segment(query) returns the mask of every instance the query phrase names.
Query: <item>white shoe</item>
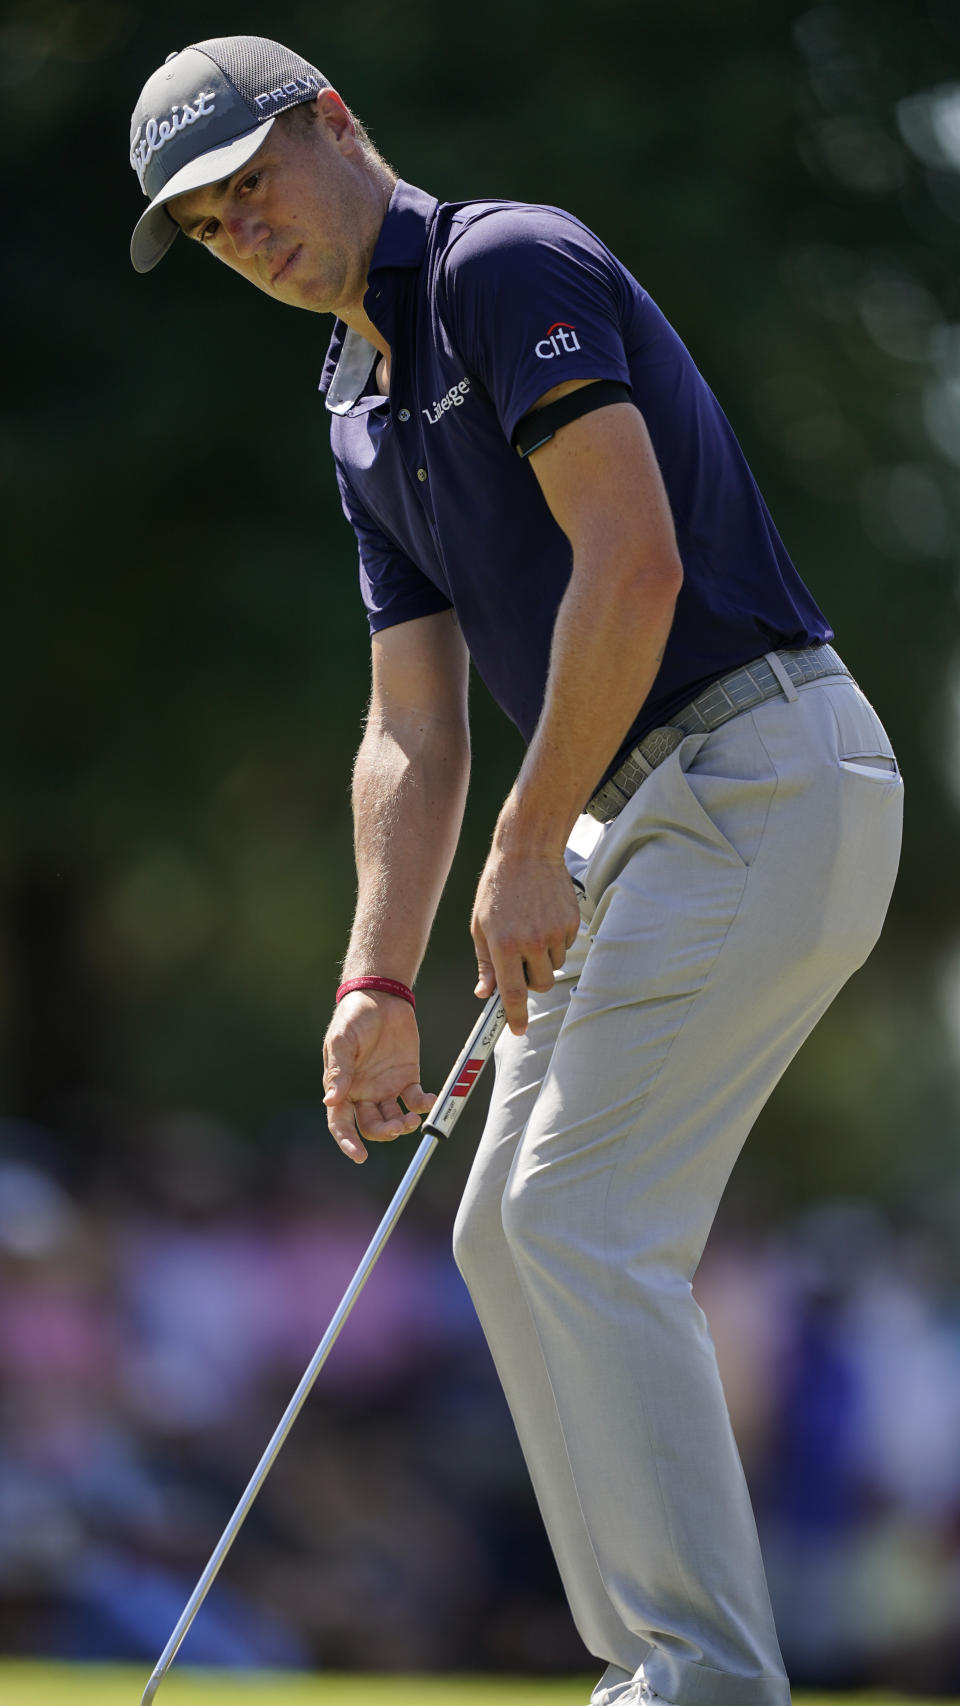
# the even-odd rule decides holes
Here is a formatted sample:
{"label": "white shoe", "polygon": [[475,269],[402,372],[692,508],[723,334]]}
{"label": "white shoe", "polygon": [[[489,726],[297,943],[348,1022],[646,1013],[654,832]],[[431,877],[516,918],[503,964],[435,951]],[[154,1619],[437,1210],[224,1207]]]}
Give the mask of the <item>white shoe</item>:
{"label": "white shoe", "polygon": [[605,1687],[597,1687],[591,1696],[590,1706],[671,1706],[663,1698],[652,1689],[645,1677],[642,1664],[633,1677],[624,1682]]}

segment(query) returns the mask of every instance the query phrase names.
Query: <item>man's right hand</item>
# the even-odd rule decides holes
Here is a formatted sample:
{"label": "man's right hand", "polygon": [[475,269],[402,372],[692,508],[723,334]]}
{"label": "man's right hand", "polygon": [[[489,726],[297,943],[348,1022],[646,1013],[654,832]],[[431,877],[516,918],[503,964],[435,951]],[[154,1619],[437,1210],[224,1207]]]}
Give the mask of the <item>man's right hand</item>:
{"label": "man's right hand", "polygon": [[437,1097],[423,1090],[419,1081],[419,1034],[414,1010],[405,999],[379,992],[353,991],[341,1000],[329,1025],[324,1043],[324,1100],[330,1132],[345,1155],[360,1164],[368,1153],[360,1137],[375,1142],[389,1141],[417,1130],[421,1115],[429,1111]]}

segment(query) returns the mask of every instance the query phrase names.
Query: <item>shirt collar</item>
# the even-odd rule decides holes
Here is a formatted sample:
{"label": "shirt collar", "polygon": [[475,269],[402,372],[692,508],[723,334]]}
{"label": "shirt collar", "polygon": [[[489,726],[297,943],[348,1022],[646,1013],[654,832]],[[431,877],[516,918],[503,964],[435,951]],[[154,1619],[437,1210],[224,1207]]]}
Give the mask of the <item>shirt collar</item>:
{"label": "shirt collar", "polygon": [[[399,179],[393,190],[376,245],[368,276],[368,287],[364,299],[364,307],[372,321],[388,335],[386,325],[392,320],[393,292],[389,288],[388,273],[419,268],[425,253],[429,234],[438,206],[437,200],[426,192]],[[325,397],[328,410],[339,414],[346,413],[358,400],[368,380],[374,353],[372,345],[337,319],[327,352],[319,388]]]}
{"label": "shirt collar", "polygon": [[382,269],[419,267],[425,253],[428,236],[438,205],[437,199],[420,189],[399,179],[394,187],[373,255],[368,282]]}
{"label": "shirt collar", "polygon": [[[353,409],[367,388],[374,362],[378,359],[379,352],[361,335],[338,321],[325,366],[320,388],[322,393],[326,384],[325,406],[328,411],[335,414],[347,414]],[[338,352],[329,379],[326,374],[333,355],[334,343],[340,330],[344,334],[338,344]]]}

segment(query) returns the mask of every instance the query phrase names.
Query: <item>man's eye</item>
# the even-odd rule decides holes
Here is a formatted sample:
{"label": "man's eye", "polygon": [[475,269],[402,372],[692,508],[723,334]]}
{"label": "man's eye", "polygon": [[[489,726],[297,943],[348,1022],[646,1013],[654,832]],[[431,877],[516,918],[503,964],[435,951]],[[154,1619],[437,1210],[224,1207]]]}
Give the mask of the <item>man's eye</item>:
{"label": "man's eye", "polygon": [[259,179],[260,171],[255,171],[242,181],[238,188],[238,193],[242,193],[255,187]]}
{"label": "man's eye", "polygon": [[199,233],[199,240],[203,243],[208,242],[216,233],[219,229],[219,221],[215,219],[210,219],[204,224]]}

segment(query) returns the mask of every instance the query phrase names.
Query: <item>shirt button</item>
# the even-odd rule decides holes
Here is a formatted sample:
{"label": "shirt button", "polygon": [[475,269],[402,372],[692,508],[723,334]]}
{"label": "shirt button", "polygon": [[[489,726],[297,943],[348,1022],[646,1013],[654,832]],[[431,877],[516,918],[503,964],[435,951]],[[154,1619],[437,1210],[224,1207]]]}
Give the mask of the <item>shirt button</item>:
{"label": "shirt button", "polygon": [[410,410],[402,407],[398,412],[398,420],[405,423],[410,419]]}
{"label": "shirt button", "polygon": [[422,483],[428,479],[427,471],[423,466],[417,469],[417,479]]}

